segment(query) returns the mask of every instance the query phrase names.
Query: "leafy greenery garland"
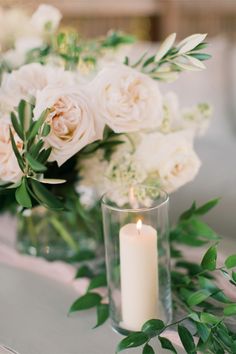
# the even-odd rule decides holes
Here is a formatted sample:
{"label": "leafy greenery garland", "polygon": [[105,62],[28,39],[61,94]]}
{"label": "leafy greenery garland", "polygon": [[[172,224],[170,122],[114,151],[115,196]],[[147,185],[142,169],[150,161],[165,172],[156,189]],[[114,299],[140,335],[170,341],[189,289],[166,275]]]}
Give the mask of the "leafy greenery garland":
{"label": "leafy greenery garland", "polygon": [[[218,198],[198,207],[194,204],[185,212],[181,215],[177,224],[170,232],[171,253],[174,264],[172,272],[172,284],[173,306],[178,320],[166,325],[161,319],[151,319],[143,325],[141,331],[132,333],[123,339],[117,346],[116,353],[134,347],[142,347],[142,354],[155,354],[150,340],[158,340],[162,348],[177,354],[177,350],[172,342],[164,336],[166,330],[170,328],[177,329],[178,334],[186,353],[191,354],[199,352],[207,354],[222,354],[227,353],[236,354],[236,334],[229,322],[231,316],[235,325],[236,303],[226,295],[224,291],[218,287],[215,277],[215,272],[219,273],[228,280],[229,284],[236,286],[236,271],[232,270],[236,265],[236,254],[229,256],[221,267],[217,267],[217,245],[219,241],[219,237],[206,223],[201,220],[201,216],[207,213],[218,203]],[[83,262],[76,274],[75,278],[87,277],[91,279],[86,294],[78,298],[72,305],[69,311],[71,313],[96,307],[97,315],[97,321],[95,328],[103,324],[109,316],[109,306],[107,302],[107,292],[102,296],[95,290],[106,286],[106,274],[103,260],[94,268],[89,264],[95,255],[90,251],[84,251],[77,254],[70,262]],[[180,251],[181,245],[199,247],[209,243],[213,243],[202,257],[201,264],[189,262]]]}

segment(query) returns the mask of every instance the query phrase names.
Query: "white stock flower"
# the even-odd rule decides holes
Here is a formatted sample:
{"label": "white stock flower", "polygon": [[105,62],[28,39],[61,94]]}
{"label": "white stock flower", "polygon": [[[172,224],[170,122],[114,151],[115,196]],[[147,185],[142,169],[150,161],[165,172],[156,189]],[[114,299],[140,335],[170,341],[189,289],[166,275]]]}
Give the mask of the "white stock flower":
{"label": "white stock flower", "polygon": [[168,133],[176,129],[177,126],[179,122],[180,111],[179,107],[178,96],[173,92],[169,92],[163,96],[163,120],[160,129],[161,132]]}
{"label": "white stock flower", "polygon": [[21,66],[25,63],[26,57],[27,52],[35,48],[40,47],[43,43],[42,39],[40,37],[30,36],[26,36],[16,40],[14,48],[9,50],[3,54],[3,58],[8,64],[11,68],[11,69],[15,69]]}
{"label": "white stock flower", "polygon": [[102,138],[102,136],[104,125],[99,123],[96,119],[95,108],[91,103],[91,99],[84,89],[83,90],[76,86],[62,87],[47,87],[41,91],[38,91],[36,98],[36,105],[34,111],[34,117],[37,119],[45,109],[49,108],[50,112],[46,120],[51,128],[49,135],[45,139],[45,145],[52,147],[52,151],[49,161],[57,161],[59,166],[91,142]]}
{"label": "white stock flower", "polygon": [[144,135],[143,140],[139,146],[136,153],[136,157],[140,162],[145,170],[150,174],[156,174],[159,178],[161,186],[169,193],[174,191],[193,179],[196,175],[200,167],[200,161],[193,149],[193,137],[192,132],[186,131],[181,131],[168,134],[156,133],[152,133]]}
{"label": "white stock flower", "polygon": [[22,148],[22,142],[12,128],[9,117],[0,118],[0,181],[9,182],[18,182],[22,176],[22,171],[21,171],[16,158],[11,144],[9,130],[11,128],[17,146],[20,151]]}
{"label": "white stock flower", "polygon": [[[91,200],[92,197],[94,201],[99,199],[103,193],[105,193],[108,187],[108,181],[104,175],[104,174],[107,169],[109,165],[108,161],[104,159],[104,155],[102,150],[98,150],[87,158],[82,158],[84,159],[79,160],[79,172],[80,180],[77,185],[76,189],[79,193],[83,195],[83,200]],[[93,205],[92,201],[83,203]]]}
{"label": "white stock flower", "polygon": [[[133,148],[128,139],[124,138],[124,144],[119,145],[116,150],[112,155],[112,158],[108,161],[104,159],[104,152],[101,150],[96,151],[93,155],[85,159],[80,160],[79,167],[79,175],[81,179],[77,187],[77,191],[82,194],[82,200],[89,201],[92,195],[95,201],[98,200],[105,192],[113,190],[113,199],[118,205],[122,205],[127,199],[127,195],[123,196],[120,192],[120,187],[128,187],[134,184],[143,182],[147,176],[144,170],[135,159],[132,153]],[[87,202],[86,204],[91,204]]]}
{"label": "white stock flower", "polygon": [[130,186],[134,184],[141,183],[144,181],[147,176],[145,171],[139,163],[139,161],[135,160],[134,156],[130,153],[126,153],[113,157],[111,161],[105,174],[108,179],[119,186]]}
{"label": "white stock flower", "polygon": [[193,107],[189,108],[187,108],[182,110],[182,124],[184,128],[191,129],[195,132],[196,135],[203,136],[206,132],[209,126],[210,122],[210,118],[212,114],[212,108],[206,103],[201,103]]}
{"label": "white stock flower", "polygon": [[74,79],[71,72],[64,71],[64,69],[50,66],[44,66],[37,63],[33,63],[22,66],[19,70],[14,70],[12,73],[4,75],[0,91],[0,105],[3,110],[8,111],[12,111],[19,103],[21,99],[29,100],[33,100],[38,90],[42,90],[44,88],[49,85],[56,85],[59,87],[63,87],[66,85],[72,84]]}
{"label": "white stock flower", "polygon": [[178,96],[173,92],[169,92],[163,96],[163,119],[162,124],[159,130],[160,132],[167,133],[175,132],[176,131],[191,130],[194,135],[204,135],[209,125],[210,121],[210,117],[212,114],[212,108],[206,103],[201,103],[196,105],[189,108],[180,109],[179,105]]}
{"label": "white stock flower", "polygon": [[62,14],[61,13],[58,9],[51,5],[43,4],[41,4],[33,14],[31,18],[31,22],[32,26],[33,27],[40,33],[42,33],[48,30],[53,32],[56,31],[62,18]]}
{"label": "white stock flower", "polygon": [[114,64],[102,69],[91,83],[91,88],[97,109],[97,113],[100,114],[106,124],[117,133],[124,132],[133,132],[142,129],[150,129],[158,127],[162,121],[162,97],[156,82],[145,75],[127,66],[119,64]]}

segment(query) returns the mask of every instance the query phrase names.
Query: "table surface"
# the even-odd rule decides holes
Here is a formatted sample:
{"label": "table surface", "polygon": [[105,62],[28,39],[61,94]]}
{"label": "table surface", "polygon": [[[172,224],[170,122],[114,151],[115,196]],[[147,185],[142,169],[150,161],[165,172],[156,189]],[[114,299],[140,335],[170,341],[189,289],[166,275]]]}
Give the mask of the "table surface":
{"label": "table surface", "polygon": [[[97,329],[92,329],[95,322],[95,312],[92,310],[79,313],[69,317],[67,315],[68,308],[75,299],[76,295],[73,289],[60,283],[41,276],[37,275],[30,271],[26,271],[0,264],[0,343],[10,347],[21,354],[114,354],[116,345],[122,337],[111,330],[109,323]],[[130,350],[127,354],[141,353],[141,350]],[[166,352],[156,347],[158,354]],[[183,353],[180,348],[179,353]]]}

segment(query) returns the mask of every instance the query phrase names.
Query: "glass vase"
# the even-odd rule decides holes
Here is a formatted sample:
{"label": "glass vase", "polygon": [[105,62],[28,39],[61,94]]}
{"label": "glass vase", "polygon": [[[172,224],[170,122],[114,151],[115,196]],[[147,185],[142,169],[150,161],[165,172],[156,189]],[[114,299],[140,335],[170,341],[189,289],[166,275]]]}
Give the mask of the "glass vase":
{"label": "glass vase", "polygon": [[17,241],[16,245],[19,252],[35,256],[39,256],[51,261],[58,260],[68,261],[78,252],[85,249],[94,250],[98,249],[98,242],[101,248],[101,240],[96,239],[92,231],[92,225],[89,221],[85,222],[80,217],[77,212],[70,212],[62,211],[58,212],[49,210],[41,206],[33,208],[32,210],[26,210],[18,215]]}
{"label": "glass vase", "polygon": [[103,223],[104,231],[110,310],[110,316],[113,328],[120,333],[126,335],[131,332],[141,330],[143,324],[150,319],[161,319],[167,324],[172,320],[171,287],[170,280],[170,263],[168,217],[168,195],[160,189],[148,186],[139,185],[129,189],[121,189],[109,192],[103,196],[102,201]]}

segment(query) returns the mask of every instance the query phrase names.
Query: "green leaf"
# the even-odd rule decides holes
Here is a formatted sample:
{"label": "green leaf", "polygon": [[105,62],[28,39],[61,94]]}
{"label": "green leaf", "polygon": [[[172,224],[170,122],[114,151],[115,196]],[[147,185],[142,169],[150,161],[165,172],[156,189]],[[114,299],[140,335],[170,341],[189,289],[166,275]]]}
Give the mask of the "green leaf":
{"label": "green leaf", "polygon": [[211,200],[205,204],[199,207],[195,212],[195,214],[202,215],[206,214],[208,212],[218,204],[220,200],[220,198],[216,198],[216,199]]}
{"label": "green leaf", "polygon": [[44,144],[43,140],[39,140],[36,144],[34,144],[31,146],[29,151],[33,158],[36,158],[38,155]]}
{"label": "green leaf", "polygon": [[24,124],[25,110],[26,102],[25,100],[21,100],[18,106],[18,113],[21,125],[24,130]]}
{"label": "green leaf", "polygon": [[148,337],[145,333],[141,332],[136,332],[132,333],[121,341],[120,342],[117,347],[116,352],[117,353],[129,348],[137,347],[142,345],[148,341]]}
{"label": "green leaf", "polygon": [[208,54],[202,53],[191,52],[187,55],[190,55],[195,58],[201,61],[204,61],[210,59],[212,56]]}
{"label": "green leaf", "polygon": [[190,208],[182,214],[181,213],[180,220],[184,220],[188,219],[195,213],[196,209],[196,202],[194,201]]}
{"label": "green leaf", "polygon": [[236,283],[236,272],[232,271],[232,278]]}
{"label": "green leaf", "polygon": [[51,130],[51,126],[47,124],[44,124],[43,127],[42,132],[42,136],[45,137],[49,134]]}
{"label": "green leaf", "polygon": [[143,64],[142,67],[144,68],[153,63],[154,63],[155,60],[155,56],[153,56],[149,57]]}
{"label": "green leaf", "polygon": [[194,341],[192,335],[187,328],[182,325],[178,325],[178,333],[184,348],[188,354],[197,354],[196,349]]}
{"label": "green leaf", "polygon": [[235,303],[233,304],[227,305],[224,309],[224,314],[225,316],[229,316],[236,315],[236,305]]}
{"label": "green leaf", "polygon": [[101,325],[106,322],[106,321],[109,317],[109,305],[107,304],[99,304],[97,307],[97,322],[95,327],[93,328],[96,328],[100,326]]}
{"label": "green leaf", "polygon": [[192,313],[189,314],[188,317],[189,318],[193,320],[195,322],[200,322],[200,321],[199,317],[197,313],[192,312]]}
{"label": "green leaf", "polygon": [[38,161],[42,163],[46,163],[51,153],[52,149],[50,146],[48,149],[43,149],[40,153],[37,159]]}
{"label": "green leaf", "polygon": [[16,145],[11,129],[9,129],[10,137],[11,142],[14,153],[17,159],[17,161],[19,166],[23,173],[24,171],[24,162],[22,157]]}
{"label": "green leaf", "polygon": [[31,184],[33,192],[36,196],[39,201],[45,206],[50,209],[57,210],[63,210],[64,208],[63,204],[43,185],[37,181],[33,179],[31,179]]}
{"label": "green leaf", "polygon": [[123,64],[128,66],[129,64],[129,57],[127,56],[125,56]]}
{"label": "green leaf", "polygon": [[142,354],[155,354],[154,349],[147,343],[146,343],[143,349],[143,350]]}
{"label": "green leaf", "polygon": [[207,44],[209,43],[203,42],[201,43],[194,48],[194,50],[199,50],[204,49],[209,45]]}
{"label": "green leaf", "polygon": [[218,338],[222,342],[228,347],[231,347],[233,343],[233,341],[230,335],[229,334],[228,330],[220,324],[220,325],[215,328],[214,331],[216,334]]}
{"label": "green leaf", "polygon": [[27,136],[28,140],[30,140],[34,138],[39,132],[39,130],[44,122],[49,112],[49,109],[45,109],[47,110],[44,110],[38,120],[34,122]]}
{"label": "green leaf", "polygon": [[165,327],[165,325],[163,321],[158,319],[152,319],[148,321],[144,323],[144,324],[142,327],[142,331],[148,335],[150,337],[148,338],[153,337],[161,333]]}
{"label": "green leaf", "polygon": [[207,341],[209,337],[211,332],[209,328],[208,328],[206,324],[201,323],[197,323],[196,325],[199,336],[202,340],[204,342],[206,342]]}
{"label": "green leaf", "polygon": [[27,102],[23,100],[21,100],[18,106],[18,113],[22,129],[24,132],[28,131],[28,130],[30,127],[32,116],[32,106]]}
{"label": "green leaf", "polygon": [[176,267],[179,267],[187,270],[190,276],[194,275],[201,272],[202,270],[202,269],[201,265],[197,264],[198,263],[193,263],[185,261],[179,261],[176,263]]}
{"label": "green leaf", "polygon": [[212,293],[207,290],[203,289],[196,292],[191,295],[190,296],[187,300],[188,305],[191,307],[195,306],[206,300],[211,294]]}
{"label": "green leaf", "polygon": [[15,130],[15,131],[20,138],[20,139],[24,140],[24,134],[22,129],[20,125],[14,112],[11,112],[11,120],[13,127]]}
{"label": "green leaf", "polygon": [[185,230],[194,236],[200,236],[209,240],[218,240],[219,238],[219,237],[215,232],[215,231],[210,228],[207,224],[197,218],[193,217],[192,218],[187,221],[189,222],[185,222],[184,227],[185,225]]}
{"label": "green leaf", "polygon": [[232,353],[236,353],[236,339],[231,346],[230,348]]}
{"label": "green leaf", "polygon": [[40,178],[39,181],[44,184],[55,185],[66,183],[68,181],[61,179],[45,178]]}
{"label": "green leaf", "polygon": [[221,320],[220,318],[210,313],[202,312],[200,316],[200,318],[203,323],[207,323],[213,325],[214,325],[220,322]]}
{"label": "green leaf", "polygon": [[84,261],[93,260],[96,256],[94,251],[87,249],[86,249],[78,251],[74,256],[69,259],[70,264],[71,263],[82,262]]}
{"label": "green leaf", "polygon": [[158,336],[160,342],[163,349],[166,349],[170,351],[175,354],[177,354],[177,352],[170,340],[164,337],[159,336],[159,338]]}
{"label": "green leaf", "polygon": [[87,278],[92,278],[94,275],[93,271],[88,267],[90,266],[84,265],[80,267],[77,271],[75,277],[75,279],[80,278],[86,277]]}
{"label": "green leaf", "polygon": [[29,164],[33,171],[38,172],[42,172],[47,170],[46,166],[45,166],[41,163],[35,159],[34,158],[30,153],[26,153],[26,158]]}
{"label": "green leaf", "polygon": [[211,270],[212,271],[216,269],[217,251],[217,250],[216,246],[213,246],[209,248],[203,257],[202,262],[201,260],[201,265],[203,269],[207,270]]}
{"label": "green leaf", "polygon": [[32,204],[30,196],[27,189],[26,184],[27,182],[25,178],[23,178],[20,186],[16,189],[15,196],[18,203],[19,204],[26,208],[31,208],[32,206]]}
{"label": "green leaf", "polygon": [[99,305],[102,299],[102,298],[99,294],[93,293],[87,293],[76,300],[72,305],[69,310],[69,314],[75,312],[84,310],[89,309],[98,305]]}
{"label": "green leaf", "polygon": [[66,37],[65,33],[62,32],[58,34],[57,38],[57,42],[58,46],[61,46],[65,40],[66,38]]}
{"label": "green leaf", "polygon": [[232,303],[232,301],[229,297],[228,298],[222,290],[220,290],[216,293],[211,295],[212,298],[220,302],[225,303]]}
{"label": "green leaf", "polygon": [[226,268],[228,269],[236,267],[236,254],[230,256],[226,259],[225,264]]}
{"label": "green leaf", "polygon": [[87,291],[101,287],[105,287],[107,284],[106,274],[104,273],[105,274],[100,274],[91,280],[91,281],[88,287]]}

